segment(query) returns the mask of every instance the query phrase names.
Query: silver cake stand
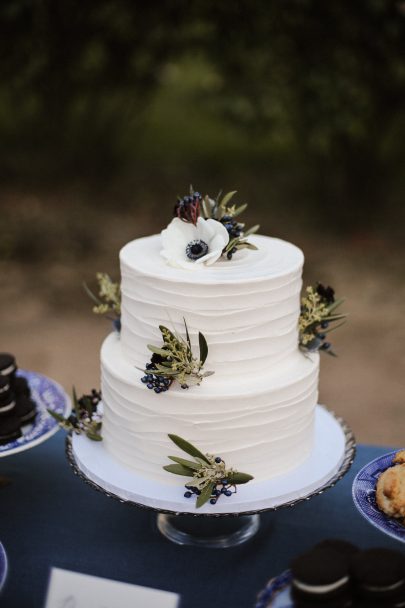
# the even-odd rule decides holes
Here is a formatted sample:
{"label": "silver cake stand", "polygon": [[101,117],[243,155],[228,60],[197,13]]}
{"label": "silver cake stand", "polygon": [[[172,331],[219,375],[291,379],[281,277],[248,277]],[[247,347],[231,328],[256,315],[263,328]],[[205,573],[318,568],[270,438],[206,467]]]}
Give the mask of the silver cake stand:
{"label": "silver cake stand", "polygon": [[118,501],[157,512],[157,527],[164,536],[177,544],[221,548],[232,547],[243,543],[254,536],[260,527],[260,513],[277,510],[283,507],[292,507],[322,493],[333,486],[347,473],[355,457],[356,445],[353,433],[344,421],[323,406],[318,405],[315,414],[315,438],[312,452],[305,462],[288,473],[264,482],[251,482],[238,488],[238,492],[230,497],[221,497],[215,505],[207,504],[197,510],[193,499],[184,498],[184,488],[180,476],[178,484],[170,485],[143,478],[122,464],[109,454],[102,442],[92,442],[83,436],[69,435],[66,441],[66,455],[74,473],[93,488]]}

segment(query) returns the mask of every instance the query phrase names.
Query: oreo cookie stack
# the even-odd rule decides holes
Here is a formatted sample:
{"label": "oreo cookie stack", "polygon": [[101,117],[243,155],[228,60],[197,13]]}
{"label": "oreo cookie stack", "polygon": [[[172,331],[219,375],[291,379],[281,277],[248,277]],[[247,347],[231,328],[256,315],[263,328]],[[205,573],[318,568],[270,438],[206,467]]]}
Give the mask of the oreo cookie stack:
{"label": "oreo cookie stack", "polygon": [[30,390],[26,379],[17,375],[17,366],[15,358],[12,354],[6,353],[0,353],[0,444],[4,444],[14,440],[21,436],[21,427],[34,421],[36,414],[36,408],[35,403],[31,398]]}
{"label": "oreo cookie stack", "polygon": [[291,564],[292,580],[292,594],[296,608],[308,608],[319,606],[330,608],[347,608],[352,606],[352,593],[350,575],[350,564],[352,556],[358,551],[357,547],[348,542],[337,540],[327,540],[317,545],[311,550],[295,559]]}
{"label": "oreo cookie stack", "polygon": [[317,606],[327,608],[371,608],[380,606],[386,608],[405,608],[405,556],[401,552],[378,548],[365,550],[360,550],[349,542],[338,540],[325,540],[306,553],[296,558],[291,564],[292,582],[292,595],[295,608],[316,608]]}

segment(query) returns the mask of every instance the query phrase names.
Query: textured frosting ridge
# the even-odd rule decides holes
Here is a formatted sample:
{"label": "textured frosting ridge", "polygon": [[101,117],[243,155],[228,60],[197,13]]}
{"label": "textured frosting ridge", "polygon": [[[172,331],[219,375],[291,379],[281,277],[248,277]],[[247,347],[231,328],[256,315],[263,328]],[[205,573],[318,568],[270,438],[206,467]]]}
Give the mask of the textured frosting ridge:
{"label": "textured frosting ridge", "polygon": [[148,390],[140,381],[142,373],[135,369],[123,355],[119,337],[112,333],[104,342],[101,355],[104,412],[103,435],[106,446],[119,460],[142,475],[167,483],[178,483],[178,478],[167,475],[162,469],[168,454],[176,451],[167,436],[171,431],[186,438],[207,452],[216,453],[220,450],[222,457],[236,468],[249,472],[259,481],[287,471],[301,463],[309,454],[312,446],[314,411],[317,399],[319,356],[305,357],[298,351],[266,375],[258,376],[253,385],[245,376],[236,377],[232,383],[214,376],[200,386],[186,391],[173,387],[161,397]]}
{"label": "textured frosting ridge", "polygon": [[[168,455],[177,452],[167,435],[173,433],[185,437],[205,452],[220,453],[228,465],[251,474],[259,481],[284,473],[303,462],[312,450],[315,406],[317,402],[319,355],[304,356],[298,349],[298,321],[304,256],[298,248],[281,240],[262,236],[250,237],[259,250],[237,252],[231,262],[224,260],[195,271],[167,266],[160,254],[161,244],[159,235],[134,240],[120,251],[122,283],[122,337],[112,334],[106,338],[101,351],[102,388],[104,408],[103,435],[106,447],[117,459],[143,476],[169,484],[179,484],[178,478],[162,471]],[[161,345],[160,323],[184,334],[184,318],[187,322],[192,342],[196,347],[198,330],[204,334],[210,347],[205,369],[216,371],[198,387],[183,390],[175,384],[165,394],[157,395],[140,382],[143,373],[136,368],[143,368],[150,355],[146,344]]]}
{"label": "textured frosting ridge", "polygon": [[209,345],[209,355],[206,366],[222,375],[249,374],[260,369],[264,370],[285,358],[296,349],[298,338],[297,327],[303,258],[302,252],[293,245],[280,240],[261,236],[252,237],[252,241],[258,246],[258,251],[239,252],[231,261],[221,261],[209,268],[194,272],[167,267],[160,255],[160,239],[158,235],[130,242],[121,252],[122,296],[122,346],[125,356],[138,367],[144,366],[148,343],[160,342],[159,323],[184,333],[184,317],[187,323],[192,341],[196,346],[198,331],[204,333]]}

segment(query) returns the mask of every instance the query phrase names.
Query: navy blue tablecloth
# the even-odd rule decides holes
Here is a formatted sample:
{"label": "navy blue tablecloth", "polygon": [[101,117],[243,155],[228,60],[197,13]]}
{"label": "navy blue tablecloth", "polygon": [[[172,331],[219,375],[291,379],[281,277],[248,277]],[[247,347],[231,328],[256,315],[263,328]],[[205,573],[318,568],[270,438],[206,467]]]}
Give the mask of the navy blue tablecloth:
{"label": "navy blue tablecloth", "polygon": [[95,491],[73,474],[64,454],[64,434],[60,431],[55,437],[34,449],[0,460],[0,474],[12,477],[12,484],[0,489],[0,539],[8,553],[9,573],[0,601],[1,608],[43,608],[49,575],[52,566],[176,592],[182,596],[181,608],[197,608],[217,605],[226,608],[248,608],[254,605],[257,592],[263,588],[269,578],[284,570],[293,556],[309,548],[320,539],[335,537],[349,539],[362,547],[381,546],[400,549],[404,546],[375,529],[357,513],[351,498],[351,486],[354,475],[364,464],[393,448],[360,446],[352,469],[335,488],[296,507],[262,515],[262,525],[259,534],[247,544],[231,549],[214,550],[173,545],[156,530],[155,515],[151,512],[120,503]]}

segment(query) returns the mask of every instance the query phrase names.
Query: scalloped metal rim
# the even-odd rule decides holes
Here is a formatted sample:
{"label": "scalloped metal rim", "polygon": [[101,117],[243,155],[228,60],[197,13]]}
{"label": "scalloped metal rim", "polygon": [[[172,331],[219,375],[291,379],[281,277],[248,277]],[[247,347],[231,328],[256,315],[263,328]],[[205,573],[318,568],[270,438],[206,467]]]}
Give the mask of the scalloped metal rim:
{"label": "scalloped metal rim", "polygon": [[73,452],[71,434],[66,437],[66,456],[71,467],[74,473],[88,485],[108,497],[117,500],[121,503],[140,508],[170,515],[200,517],[236,517],[256,514],[271,511],[275,511],[281,508],[292,507],[302,502],[307,501],[314,497],[322,494],[327,490],[335,486],[337,482],[341,480],[350,468],[354,460],[356,452],[356,441],[353,432],[345,421],[328,408],[325,408],[336,420],[340,424],[345,436],[345,451],[344,458],[340,467],[336,474],[326,483],[321,486],[316,490],[296,500],[287,502],[274,507],[270,507],[258,510],[246,511],[238,513],[193,513],[169,510],[153,507],[132,501],[126,500],[115,494],[107,491],[104,488],[88,478],[81,470],[77,464]]}

